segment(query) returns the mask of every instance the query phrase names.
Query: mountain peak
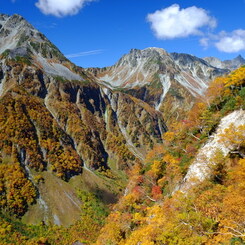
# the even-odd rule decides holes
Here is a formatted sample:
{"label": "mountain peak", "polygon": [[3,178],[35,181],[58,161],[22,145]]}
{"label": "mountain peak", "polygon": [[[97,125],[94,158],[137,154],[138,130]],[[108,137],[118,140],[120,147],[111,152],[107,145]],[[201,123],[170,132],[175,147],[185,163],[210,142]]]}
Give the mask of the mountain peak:
{"label": "mountain peak", "polygon": [[245,59],[243,58],[241,54],[240,54],[235,58],[234,59],[234,60],[242,62],[245,62]]}
{"label": "mountain peak", "polygon": [[117,63],[116,66],[119,66],[127,64],[133,67],[135,67],[138,65],[140,65],[140,63],[149,61],[153,59],[154,59],[156,63],[158,59],[161,59],[161,57],[168,57],[170,58],[169,54],[163,49],[159,48],[152,47],[141,50],[139,49],[131,49],[129,53],[124,55]]}
{"label": "mountain peak", "polygon": [[[179,94],[172,91],[182,90],[180,88],[187,91],[187,97],[193,96],[195,97],[202,96],[207,87],[207,86],[211,79],[223,74],[227,71],[212,66],[202,59],[199,58],[192,55],[175,53],[169,54],[164,49],[152,47],[141,50],[137,49],[131,49],[129,53],[125,55],[113,66],[97,70],[93,73],[100,82],[113,89],[121,88],[132,91],[138,91],[138,98],[146,101],[152,105],[158,110],[161,106],[164,99],[169,91],[173,94]],[[156,91],[151,94],[152,88]]]}
{"label": "mountain peak", "polygon": [[23,57],[24,56],[29,58],[32,56],[40,56],[44,58],[53,59],[55,58],[62,61],[66,59],[56,47],[41,33],[36,29],[27,21],[21,16],[17,14],[11,16],[2,14],[0,16],[0,54],[5,53],[5,56],[12,58],[19,56]]}
{"label": "mountain peak", "polygon": [[223,63],[227,66],[228,66],[228,69],[233,70],[237,69],[238,68],[243,65],[245,65],[245,59],[239,54],[238,56],[233,59],[229,60],[225,60]]}
{"label": "mountain peak", "polygon": [[[45,71],[46,73],[67,78],[65,79],[82,80],[81,76],[77,74],[71,70],[75,67],[65,57],[54,44],[49,41],[44,34],[43,34],[36,29],[20,15],[16,14],[9,16],[10,15],[0,14],[0,56],[2,60],[0,63],[10,60],[18,60],[19,58],[23,59],[24,63],[33,65]],[[63,63],[68,62],[66,65]]]}
{"label": "mountain peak", "polygon": [[154,47],[151,47],[143,49],[143,51],[155,51],[159,53],[163,53],[167,54],[166,50],[162,49],[163,48]]}
{"label": "mountain peak", "polygon": [[29,28],[34,29],[34,27],[26,20],[22,16],[18,14],[8,15],[4,14],[0,14],[0,24],[2,25],[1,28],[4,27],[6,29],[16,28],[20,26]]}
{"label": "mountain peak", "polygon": [[204,60],[212,66],[215,67],[223,69],[234,70],[238,68],[243,65],[245,65],[245,59],[239,54],[238,56],[230,60],[226,60],[222,61],[219,59],[215,57],[205,57]]}

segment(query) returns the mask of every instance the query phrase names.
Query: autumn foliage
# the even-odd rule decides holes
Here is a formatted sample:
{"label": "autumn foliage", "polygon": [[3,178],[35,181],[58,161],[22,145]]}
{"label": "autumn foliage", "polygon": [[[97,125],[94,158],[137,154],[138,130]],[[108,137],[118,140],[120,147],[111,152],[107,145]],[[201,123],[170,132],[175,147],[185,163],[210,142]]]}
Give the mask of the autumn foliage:
{"label": "autumn foliage", "polygon": [[218,78],[211,83],[205,98],[199,100],[189,112],[185,120],[173,123],[169,131],[163,135],[164,144],[156,146],[149,152],[143,165],[135,166],[131,172],[130,179],[124,195],[115,206],[98,238],[96,244],[100,245],[109,244],[137,245],[170,244],[194,244],[245,244],[245,238],[245,164],[244,160],[245,146],[245,139],[244,124],[238,127],[231,125],[221,136],[221,141],[236,148],[225,157],[218,151],[211,158],[212,163],[206,162],[212,166],[209,178],[194,187],[186,193],[179,193],[175,189],[183,178],[189,166],[200,148],[209,138],[216,128],[223,116],[235,110],[245,108],[245,68],[241,67],[226,77]]}
{"label": "autumn foliage", "polygon": [[[94,120],[93,113],[84,107],[78,108],[60,98],[56,105],[56,116],[60,125],[43,105],[43,100],[26,93],[19,88],[14,89],[3,98],[0,105],[0,206],[2,213],[0,217],[0,239],[3,244],[72,244],[77,241],[100,245],[153,245],[167,244],[171,245],[180,244],[185,245],[212,244],[245,244],[245,160],[244,125],[237,127],[233,125],[221,136],[221,140],[233,145],[235,149],[225,157],[218,153],[210,158],[213,164],[209,178],[185,193],[178,192],[178,186],[181,182],[198,151],[207,141],[216,129],[222,117],[235,110],[245,109],[245,68],[241,67],[227,76],[218,78],[212,82],[204,98],[200,98],[183,120],[176,121],[171,124],[167,133],[163,135],[164,144],[158,143],[148,153],[144,163],[139,163],[125,145],[123,138],[118,129],[114,124],[112,117],[107,126],[112,128],[110,133],[106,133],[103,125]],[[128,168],[128,183],[118,202],[114,205],[110,214],[106,219],[108,211],[94,194],[82,192],[80,194],[83,211],[81,218],[77,223],[70,227],[47,226],[43,224],[35,226],[26,226],[9,217],[6,212],[18,217],[24,214],[29,206],[34,203],[38,195],[34,184],[43,181],[41,173],[46,169],[61,178],[68,181],[71,176],[81,173],[83,163],[74,148],[76,145],[81,154],[90,160],[89,165],[97,169],[105,166],[106,160],[104,154],[94,152],[92,146],[99,152],[101,148],[101,141],[106,142],[106,148],[118,157],[119,168],[123,169]],[[91,132],[88,123],[95,135],[100,129],[102,137],[96,142],[91,141]],[[73,143],[64,131],[65,127],[74,140]],[[77,110],[82,110],[84,117],[84,121],[80,118]],[[142,141],[151,142],[146,134]],[[141,125],[136,125],[137,132],[141,130]],[[29,174],[35,175],[33,180]]]}

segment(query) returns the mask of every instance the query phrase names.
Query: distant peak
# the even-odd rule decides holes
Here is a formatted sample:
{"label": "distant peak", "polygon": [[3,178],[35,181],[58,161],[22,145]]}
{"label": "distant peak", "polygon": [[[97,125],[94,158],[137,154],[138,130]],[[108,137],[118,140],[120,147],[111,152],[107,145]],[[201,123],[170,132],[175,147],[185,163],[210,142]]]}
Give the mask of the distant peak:
{"label": "distant peak", "polygon": [[244,59],[240,53],[235,59],[236,60],[240,60],[244,61]]}
{"label": "distant peak", "polygon": [[32,58],[32,56],[38,56],[49,59],[57,59],[61,61],[66,60],[66,59],[56,47],[41,33],[30,24],[25,18],[18,14],[14,14],[10,16],[4,14],[0,14],[0,30],[1,28],[0,37],[0,54],[3,54],[7,49],[8,51],[4,56],[12,59],[18,56]]}

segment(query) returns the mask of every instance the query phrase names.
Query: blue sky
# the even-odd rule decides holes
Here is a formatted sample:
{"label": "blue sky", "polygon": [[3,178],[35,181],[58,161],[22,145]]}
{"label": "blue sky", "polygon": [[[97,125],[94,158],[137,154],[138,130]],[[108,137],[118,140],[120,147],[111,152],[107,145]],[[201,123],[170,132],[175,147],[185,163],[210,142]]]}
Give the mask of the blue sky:
{"label": "blue sky", "polygon": [[169,52],[179,52],[192,54],[200,57],[215,56],[223,60],[232,58],[240,54],[245,56],[245,23],[244,19],[245,9],[245,0],[184,0],[180,1],[164,0],[0,0],[0,13],[11,14],[18,13],[24,17],[39,30],[43,33],[66,55],[76,64],[83,67],[100,67],[112,65],[124,54],[129,52],[131,48],[143,49],[149,47],[158,47],[163,48]]}

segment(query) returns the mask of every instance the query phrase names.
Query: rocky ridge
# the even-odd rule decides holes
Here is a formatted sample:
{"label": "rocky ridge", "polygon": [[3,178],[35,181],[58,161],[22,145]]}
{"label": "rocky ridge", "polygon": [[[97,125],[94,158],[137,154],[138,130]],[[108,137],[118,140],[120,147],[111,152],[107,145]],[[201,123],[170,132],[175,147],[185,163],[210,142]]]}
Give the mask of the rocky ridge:
{"label": "rocky ridge", "polygon": [[[211,65],[204,60],[188,54],[168,53],[164,49],[151,47],[143,50],[132,49],[129,54],[124,55],[114,66],[102,68],[92,68],[86,69],[96,77],[98,83],[103,84],[109,87],[113,90],[120,90],[132,95],[146,102],[156,109],[162,112],[166,120],[170,114],[172,118],[179,118],[192,107],[194,99],[202,97],[208,86],[210,81],[216,77],[227,73],[228,69],[223,69],[217,68]],[[172,123],[171,119],[168,123]]]}

